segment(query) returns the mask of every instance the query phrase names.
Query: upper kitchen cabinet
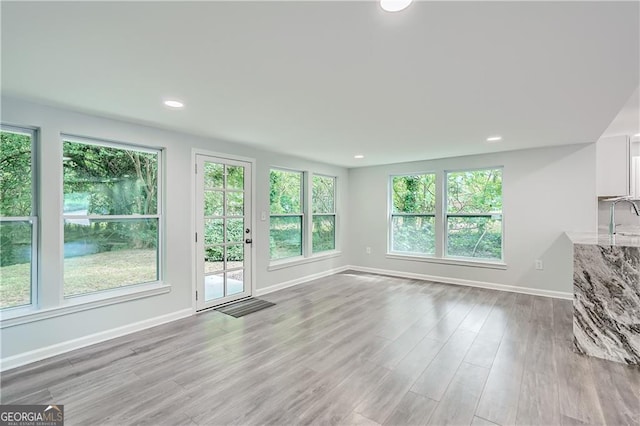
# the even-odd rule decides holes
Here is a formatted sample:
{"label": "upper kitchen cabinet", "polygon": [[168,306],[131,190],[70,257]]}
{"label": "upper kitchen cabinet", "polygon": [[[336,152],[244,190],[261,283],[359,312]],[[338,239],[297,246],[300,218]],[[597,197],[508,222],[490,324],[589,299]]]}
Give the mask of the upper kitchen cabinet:
{"label": "upper kitchen cabinet", "polygon": [[625,196],[630,195],[630,149],[628,137],[624,135],[602,138],[596,142],[596,163],[597,197],[604,197]]}

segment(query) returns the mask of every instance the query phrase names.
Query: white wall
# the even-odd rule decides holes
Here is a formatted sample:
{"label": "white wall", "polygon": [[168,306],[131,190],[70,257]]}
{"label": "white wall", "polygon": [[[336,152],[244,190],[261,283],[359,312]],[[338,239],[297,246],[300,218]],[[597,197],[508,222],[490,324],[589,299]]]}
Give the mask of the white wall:
{"label": "white wall", "polygon": [[[1,355],[3,359],[121,328],[140,322],[193,309],[192,281],[194,260],[191,256],[191,230],[192,210],[191,187],[192,149],[197,148],[256,159],[256,200],[257,226],[254,231],[257,259],[256,277],[258,290],[349,265],[509,285],[536,289],[570,292],[572,267],[570,242],[562,235],[566,231],[595,231],[597,205],[595,195],[595,144],[580,145],[407,163],[350,170],[259,150],[244,145],[168,131],[39,105],[21,100],[2,98],[2,121],[6,124],[33,126],[41,129],[44,179],[51,185],[62,184],[59,134],[65,133],[166,148],[166,281],[173,286],[170,293],[103,307],[3,329],[1,337]],[[389,174],[448,169],[473,168],[504,165],[505,260],[509,269],[501,270],[387,259],[387,191]],[[259,212],[269,210],[268,172],[272,165],[338,176],[337,206],[342,233],[341,245],[343,250],[342,256],[268,272],[268,221],[259,221]],[[61,278],[60,245],[61,198],[58,191],[42,191],[43,208],[41,259],[43,269],[59,272],[42,276],[43,286]],[[534,270],[534,259],[542,259],[546,265],[543,271]],[[373,247],[370,255],[365,254],[365,246]]]}
{"label": "white wall", "polygon": [[260,221],[259,212],[269,210],[269,170],[272,165],[338,176],[337,210],[342,228],[346,229],[348,223],[346,201],[349,174],[346,169],[255,149],[248,146],[174,132],[43,106],[17,99],[2,98],[2,123],[41,128],[41,139],[43,182],[40,189],[42,201],[40,257],[43,271],[48,271],[41,278],[43,289],[51,288],[51,283],[61,280],[62,270],[60,257],[61,225],[61,202],[60,189],[47,190],[46,185],[58,186],[62,183],[60,133],[70,134],[165,148],[166,234],[166,281],[173,286],[170,293],[94,309],[7,328],[1,330],[1,357],[5,358],[121,327],[192,308],[193,299],[192,282],[194,260],[191,256],[192,234],[191,227],[193,214],[191,197],[192,149],[197,148],[256,159],[256,199],[257,225],[253,235],[256,256],[256,288],[261,289],[347,265],[346,255],[268,272],[269,238],[268,221]]}
{"label": "white wall", "polygon": [[[595,182],[595,144],[589,144],[471,156],[353,169],[349,170],[349,215],[351,219],[348,237],[352,264],[371,268],[521,287],[530,289],[572,292],[572,247],[563,232],[570,231],[595,232],[597,206]],[[387,192],[389,175],[413,172],[488,167],[503,165],[504,259],[508,267],[504,270],[400,260],[387,258]],[[544,260],[544,270],[536,271],[533,264],[536,259]],[[368,255],[364,251],[367,246],[372,248],[372,253]]]}

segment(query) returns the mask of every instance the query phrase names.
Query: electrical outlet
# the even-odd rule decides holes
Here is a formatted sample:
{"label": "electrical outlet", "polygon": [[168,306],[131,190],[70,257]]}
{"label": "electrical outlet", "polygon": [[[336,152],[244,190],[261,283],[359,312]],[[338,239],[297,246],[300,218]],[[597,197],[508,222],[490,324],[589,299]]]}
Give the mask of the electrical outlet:
{"label": "electrical outlet", "polygon": [[538,259],[539,260],[535,260],[535,269],[538,270],[543,270],[544,268],[543,261]]}
{"label": "electrical outlet", "polygon": [[366,254],[371,254],[371,247],[366,247],[365,250]]}

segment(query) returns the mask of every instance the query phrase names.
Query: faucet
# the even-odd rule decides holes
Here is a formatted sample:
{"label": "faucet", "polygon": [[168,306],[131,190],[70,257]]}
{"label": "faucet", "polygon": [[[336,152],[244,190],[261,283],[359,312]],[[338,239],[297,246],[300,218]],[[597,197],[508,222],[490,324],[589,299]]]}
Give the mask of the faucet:
{"label": "faucet", "polygon": [[621,197],[619,198],[615,198],[607,200],[612,202],[610,209],[610,213],[609,234],[614,235],[616,234],[615,213],[615,208],[617,203],[625,201],[631,205],[636,216],[640,216],[640,212],[637,205],[627,197]]}

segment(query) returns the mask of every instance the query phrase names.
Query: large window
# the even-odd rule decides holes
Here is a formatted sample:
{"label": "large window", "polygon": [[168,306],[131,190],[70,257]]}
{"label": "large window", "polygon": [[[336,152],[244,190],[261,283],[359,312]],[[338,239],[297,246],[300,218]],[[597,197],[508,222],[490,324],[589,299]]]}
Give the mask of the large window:
{"label": "large window", "polygon": [[434,173],[422,174],[398,176],[391,176],[391,201],[390,230],[391,252],[435,255],[435,222],[436,178]]}
{"label": "large window", "polygon": [[312,252],[315,253],[333,250],[335,249],[336,215],[335,210],[335,177],[331,177],[318,175],[314,175],[312,181]]}
{"label": "large window", "polygon": [[64,297],[74,296],[159,280],[160,217],[159,198],[160,151],[64,137],[63,145],[64,239]]}
{"label": "large window", "polygon": [[502,260],[502,169],[488,169],[450,172],[446,174],[446,255],[454,257],[461,257],[478,258],[498,260]]}
{"label": "large window", "polygon": [[299,256],[303,255],[303,173],[276,169],[271,169],[270,174],[270,259],[276,260]]}
{"label": "large window", "polygon": [[336,200],[336,177],[320,175],[314,175],[309,172],[272,169],[270,173],[270,260],[275,261],[283,260],[287,263],[294,258],[309,257],[316,254],[325,255],[329,252],[336,250],[336,229],[337,225]]}
{"label": "large window", "polygon": [[389,207],[389,254],[408,255],[439,259],[448,258],[455,262],[466,259],[485,260],[495,264],[503,260],[502,189],[502,168],[492,168],[475,170],[447,171],[438,170],[434,173],[427,173],[391,176]]}
{"label": "large window", "polygon": [[28,129],[1,126],[0,163],[0,309],[28,305],[36,302],[37,240],[38,235],[34,183],[34,156],[35,132]]}

